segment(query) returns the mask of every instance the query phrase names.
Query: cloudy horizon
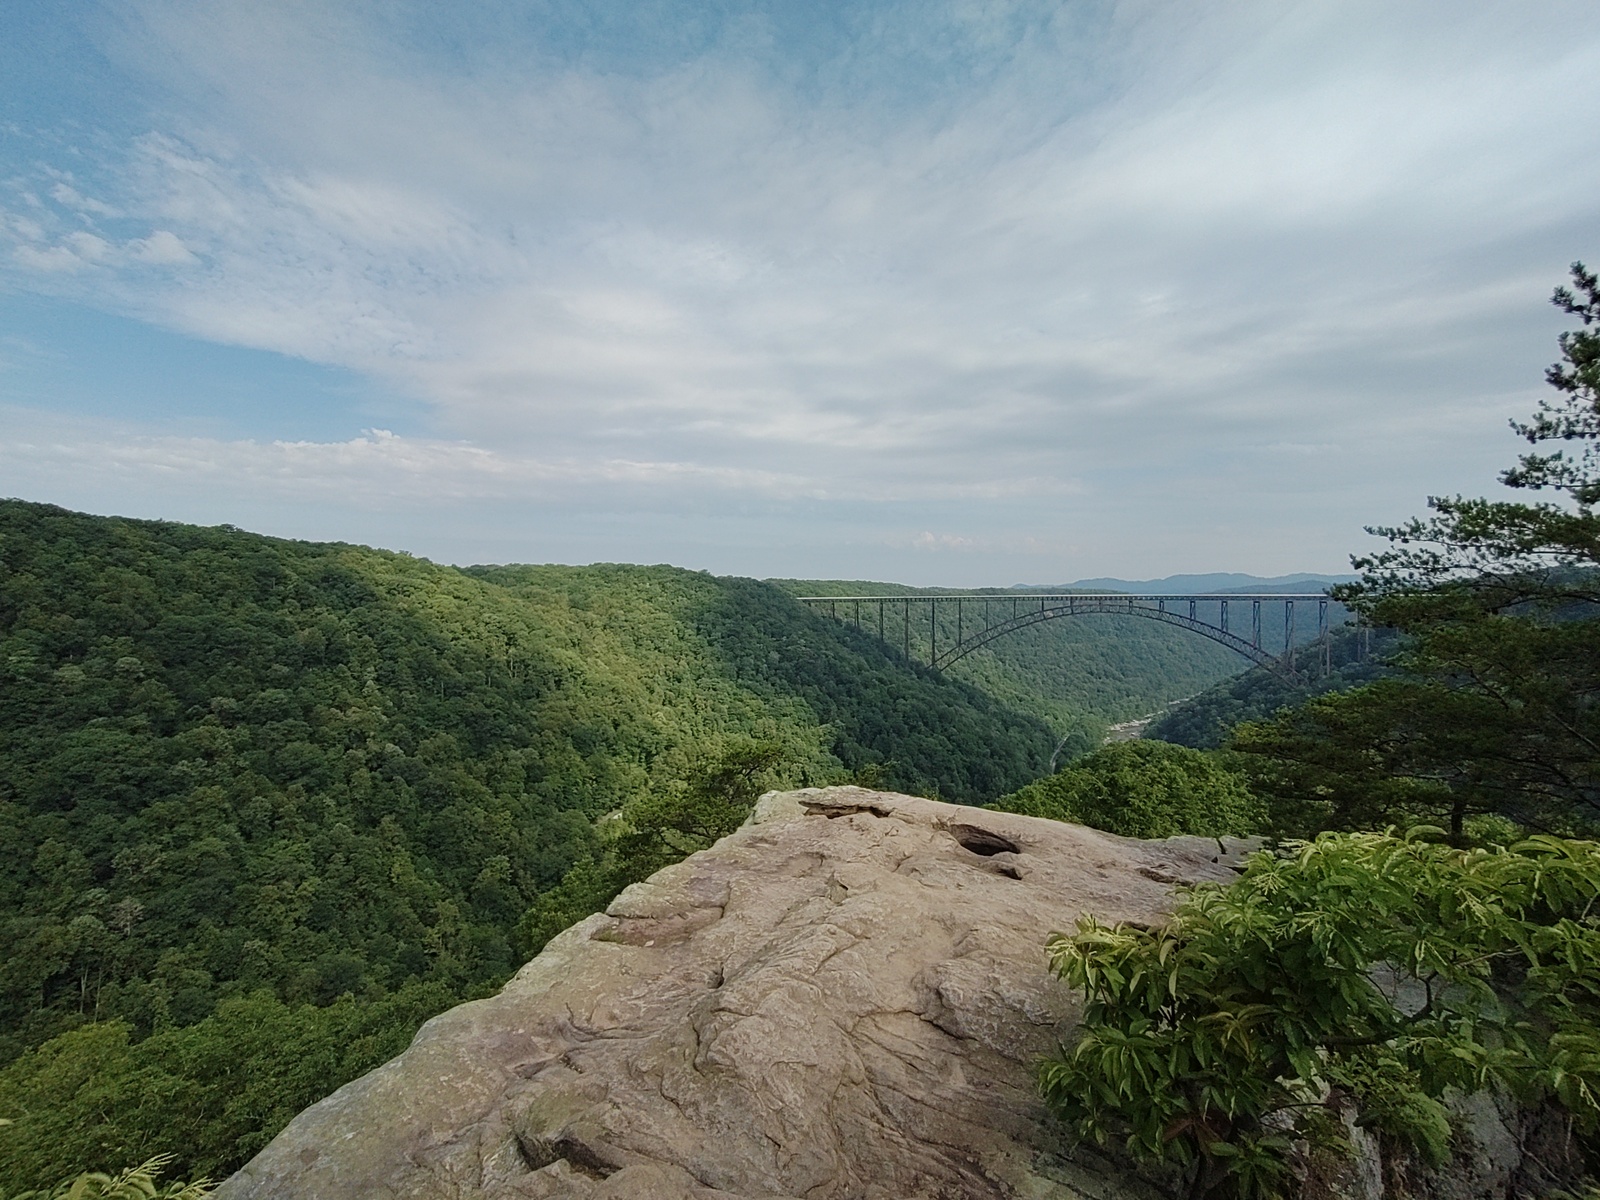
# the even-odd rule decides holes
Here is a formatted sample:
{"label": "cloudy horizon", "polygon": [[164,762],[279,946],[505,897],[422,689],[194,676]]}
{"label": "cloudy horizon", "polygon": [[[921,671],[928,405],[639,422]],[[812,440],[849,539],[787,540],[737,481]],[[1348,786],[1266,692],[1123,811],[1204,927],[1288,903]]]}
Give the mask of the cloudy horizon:
{"label": "cloudy horizon", "polygon": [[1339,572],[1371,544],[1361,527],[1413,516],[1431,494],[1486,494],[1519,450],[1505,423],[1534,409],[1565,318],[1545,302],[1574,258],[1600,259],[1600,135],[1585,118],[1600,97],[1600,31],[1589,3],[1431,4],[938,3],[801,6],[656,0],[607,13],[559,0],[474,6],[108,0],[76,10],[22,3],[0,17],[0,257],[0,495],[318,539],[369,542],[446,561],[665,561],[721,573],[973,585],[1204,572]]}

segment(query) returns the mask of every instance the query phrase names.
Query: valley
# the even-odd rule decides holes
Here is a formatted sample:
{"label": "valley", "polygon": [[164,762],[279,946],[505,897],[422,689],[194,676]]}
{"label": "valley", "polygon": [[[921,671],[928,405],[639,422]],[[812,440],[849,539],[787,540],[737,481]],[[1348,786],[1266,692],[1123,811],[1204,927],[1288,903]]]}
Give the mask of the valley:
{"label": "valley", "polygon": [[[446,566],[366,547],[281,541],[236,530],[97,517],[9,500],[0,504],[0,905],[0,1102],[34,1113],[25,1137],[9,1139],[10,1184],[102,1159],[106,1146],[179,1145],[183,1173],[221,1175],[237,1166],[298,1109],[398,1051],[424,1017],[498,987],[538,944],[524,918],[585,863],[609,861],[617,815],[683,789],[754,746],[749,787],[817,786],[854,780],[971,805],[992,801],[1047,773],[1052,755],[1092,749],[1110,726],[1231,676],[1240,665],[1227,650],[1180,631],[1117,617],[1031,628],[936,674],[864,632],[806,610],[795,593],[860,584],[730,579],[666,567]],[[555,929],[606,901],[621,876],[556,908]],[[151,1106],[149,1089],[189,1099]]]}

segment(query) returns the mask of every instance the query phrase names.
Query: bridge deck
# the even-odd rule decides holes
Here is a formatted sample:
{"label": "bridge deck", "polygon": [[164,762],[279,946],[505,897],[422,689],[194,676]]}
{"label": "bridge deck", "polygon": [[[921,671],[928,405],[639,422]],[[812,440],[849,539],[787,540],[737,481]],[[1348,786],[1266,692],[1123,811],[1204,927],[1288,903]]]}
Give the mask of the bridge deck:
{"label": "bridge deck", "polygon": [[[1065,617],[1097,615],[1124,615],[1151,618],[1195,632],[1229,647],[1249,660],[1298,681],[1300,677],[1295,665],[1295,601],[1317,602],[1317,635],[1323,672],[1330,668],[1329,609],[1333,602],[1327,592],[1134,593],[1126,592],[1002,592],[914,593],[796,597],[812,608],[826,608],[832,617],[840,618],[839,605],[853,608],[854,624],[864,626],[862,605],[877,606],[878,636],[887,642],[886,611],[900,610],[899,631],[903,655],[910,660],[913,643],[911,613],[913,606],[927,609],[927,663],[938,671],[998,638],[1044,621]],[[1284,645],[1281,655],[1263,649],[1262,607],[1268,604],[1282,604],[1284,619]],[[1230,627],[1230,606],[1249,604],[1250,632],[1248,639]],[[940,647],[939,611],[954,608],[955,636]],[[1214,623],[1200,617],[1201,605],[1216,605],[1218,620]],[[968,627],[962,618],[968,604],[981,619]],[[1001,620],[994,621],[994,606],[1000,607]]]}
{"label": "bridge deck", "polygon": [[1214,602],[1224,600],[1319,600],[1328,598],[1327,592],[1287,593],[1280,592],[1260,593],[1160,593],[1140,594],[1121,592],[1098,593],[1080,592],[1058,593],[1016,592],[962,592],[958,593],[907,593],[895,594],[800,596],[795,598],[803,602],[886,601],[1014,600],[1045,601],[1086,600],[1170,600]]}

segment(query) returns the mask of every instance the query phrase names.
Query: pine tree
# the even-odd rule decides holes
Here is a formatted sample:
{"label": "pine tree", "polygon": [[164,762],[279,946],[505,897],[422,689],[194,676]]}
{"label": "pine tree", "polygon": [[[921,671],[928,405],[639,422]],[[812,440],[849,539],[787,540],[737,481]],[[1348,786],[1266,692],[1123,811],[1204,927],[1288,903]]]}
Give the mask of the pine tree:
{"label": "pine tree", "polygon": [[1388,539],[1386,550],[1354,561],[1363,579],[1335,593],[1370,622],[1406,635],[1395,662],[1400,674],[1353,692],[1323,697],[1268,722],[1239,729],[1235,745],[1256,755],[1260,787],[1279,798],[1280,823],[1297,832],[1427,821],[1445,825],[1459,840],[1474,814],[1499,813],[1532,828],[1560,832],[1592,830],[1600,823],[1600,467],[1600,279],[1575,262],[1571,287],[1557,288],[1552,301],[1581,324],[1558,339],[1562,357],[1546,374],[1556,393],[1529,421],[1511,424],[1534,448],[1500,477],[1508,487],[1545,494],[1535,501],[1452,497],[1430,498],[1431,516],[1368,531]]}

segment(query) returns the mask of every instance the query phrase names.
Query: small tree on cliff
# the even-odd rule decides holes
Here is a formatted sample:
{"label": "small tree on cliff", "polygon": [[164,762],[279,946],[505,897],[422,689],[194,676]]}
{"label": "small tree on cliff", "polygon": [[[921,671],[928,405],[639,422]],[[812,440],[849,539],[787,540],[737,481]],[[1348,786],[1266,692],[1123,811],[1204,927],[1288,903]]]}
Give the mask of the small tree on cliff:
{"label": "small tree on cliff", "polygon": [[1445,825],[1458,840],[1473,813],[1498,812],[1536,829],[1584,832],[1600,824],[1600,529],[1600,279],[1578,262],[1552,301],[1581,324],[1558,339],[1562,357],[1546,374],[1557,395],[1513,429],[1535,447],[1501,476],[1505,485],[1550,496],[1537,502],[1433,497],[1432,516],[1369,531],[1389,539],[1387,550],[1355,561],[1363,579],[1335,592],[1373,624],[1396,628],[1408,637],[1395,662],[1401,674],[1352,692],[1319,698],[1270,722],[1240,728],[1234,745],[1258,757],[1258,787],[1278,797],[1289,826],[1356,828],[1424,820]]}
{"label": "small tree on cliff", "polygon": [[586,858],[573,865],[556,887],[541,895],[519,921],[515,934],[519,952],[534,955],[556,934],[604,907],[624,888],[734,832],[744,821],[761,793],[778,782],[787,752],[776,742],[738,739],[695,767],[683,782],[630,804],[622,813],[623,831],[614,837],[601,860]]}

